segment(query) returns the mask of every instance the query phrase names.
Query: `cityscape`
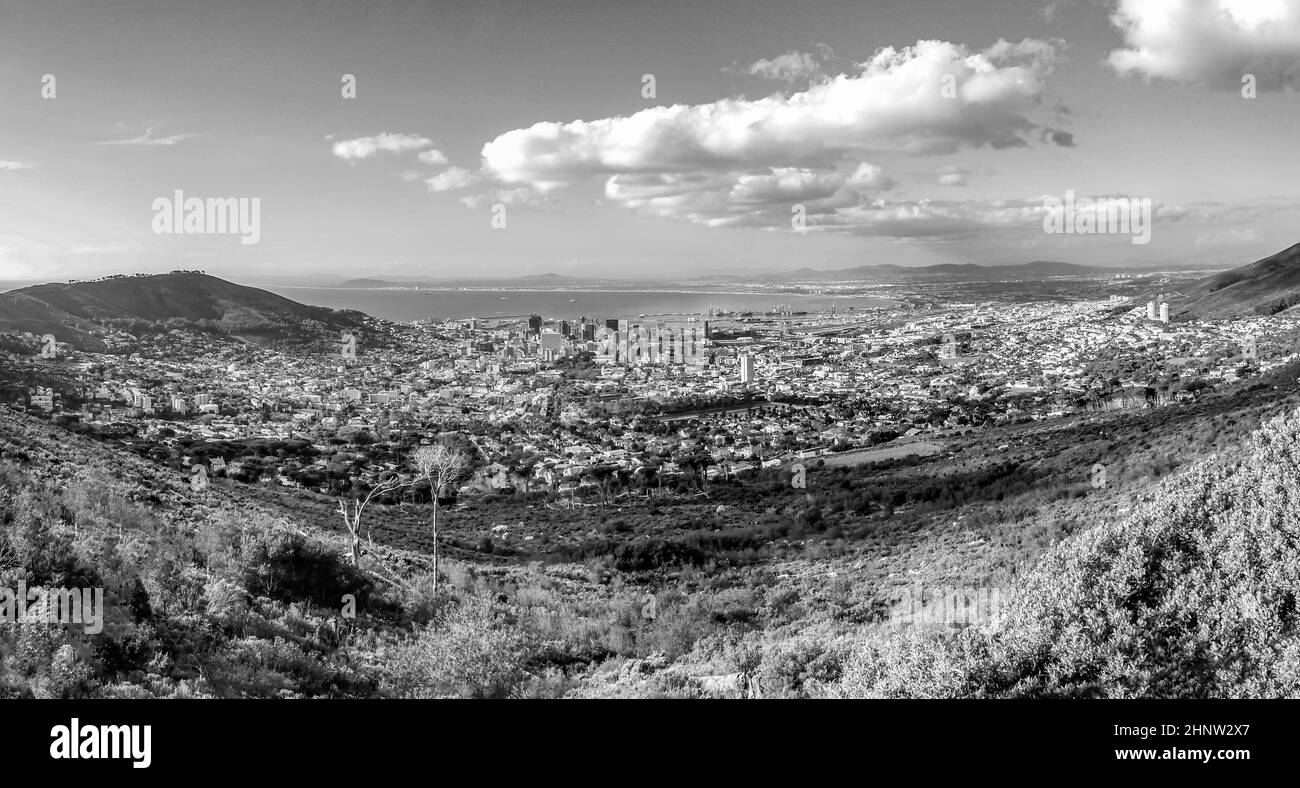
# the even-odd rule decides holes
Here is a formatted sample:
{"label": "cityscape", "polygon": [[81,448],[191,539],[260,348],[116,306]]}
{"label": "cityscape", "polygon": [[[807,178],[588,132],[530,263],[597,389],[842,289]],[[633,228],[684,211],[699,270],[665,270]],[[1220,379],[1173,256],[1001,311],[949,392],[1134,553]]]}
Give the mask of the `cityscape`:
{"label": "cityscape", "polygon": [[[1279,762],[1293,727],[1270,705],[1205,703],[1300,697],[1300,163],[1291,151],[1300,113],[1300,0],[836,0],[668,3],[382,0],[11,1],[0,6],[0,697],[21,711],[0,722],[15,757],[45,769],[117,766],[186,777],[194,765],[248,779],[240,738],[255,700],[278,750],[266,773],[306,779],[447,759],[522,762],[570,757],[592,718],[582,701],[642,701],[599,766],[652,763],[682,726],[672,707],[699,710],[713,749],[750,755],[761,735],[836,732],[824,709],[880,711],[854,723],[888,765],[932,762],[936,708],[970,752],[948,764],[969,778],[972,755],[996,755],[1032,773],[1132,767],[1120,761]],[[363,714],[387,724],[364,741]]]}
{"label": "cityscape", "polygon": [[[189,337],[178,331],[143,337],[112,329],[91,333],[106,352],[87,352],[25,332],[14,333],[6,367],[57,384],[6,390],[6,400],[38,417],[117,439],[143,455],[161,450],[182,471],[199,461],[210,475],[338,494],[347,488],[326,484],[331,451],[342,444],[354,450],[381,441],[396,451],[431,441],[438,433],[475,423],[485,429],[475,445],[492,462],[479,470],[475,485],[581,496],[599,487],[590,470],[607,465],[635,475],[652,466],[658,478],[683,475],[673,453],[697,452],[710,480],[822,457],[848,464],[941,451],[944,439],[1004,425],[1101,412],[1185,403],[1297,361],[1298,320],[1288,315],[1169,324],[1169,302],[1112,296],[1069,303],[972,303],[916,310],[904,304],[826,312],[782,311],[569,319],[532,315],[419,321],[406,325],[371,319],[360,331],[342,333],[314,354],[251,348],[221,337]],[[317,459],[271,467],[229,445],[252,440],[293,440],[309,440]],[[358,468],[356,480],[372,485],[391,465]],[[522,449],[523,468],[502,462]],[[510,441],[489,433],[508,426]]]}

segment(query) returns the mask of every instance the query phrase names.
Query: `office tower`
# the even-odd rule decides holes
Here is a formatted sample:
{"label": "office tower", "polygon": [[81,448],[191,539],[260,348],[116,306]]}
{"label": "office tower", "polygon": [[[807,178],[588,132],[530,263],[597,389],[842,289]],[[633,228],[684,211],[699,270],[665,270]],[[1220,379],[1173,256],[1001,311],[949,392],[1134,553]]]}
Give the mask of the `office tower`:
{"label": "office tower", "polygon": [[560,324],[560,334],[566,338],[570,336],[570,323],[566,320],[562,320]]}
{"label": "office tower", "polygon": [[605,324],[606,328],[613,331],[618,331],[620,327],[619,320],[620,319],[614,318],[610,319],[606,319]]}
{"label": "office tower", "polygon": [[553,356],[558,355],[565,345],[566,339],[563,334],[552,330],[544,332],[540,334],[540,344],[542,349],[546,351],[550,351]]}
{"label": "office tower", "polygon": [[531,333],[539,334],[543,322],[543,318],[540,315],[534,314],[529,317],[528,325]]}
{"label": "office tower", "polygon": [[582,332],[581,337],[583,341],[595,341],[595,335],[596,325],[593,323],[588,323],[584,321],[582,325]]}
{"label": "office tower", "polygon": [[1169,304],[1166,302],[1162,302],[1160,306],[1159,318],[1160,322],[1169,323]]}
{"label": "office tower", "polygon": [[740,378],[742,384],[750,384],[754,379],[754,356],[749,354],[745,354],[740,357]]}
{"label": "office tower", "polygon": [[1148,302],[1147,307],[1147,318],[1150,320],[1157,320],[1157,309],[1156,302],[1153,300]]}

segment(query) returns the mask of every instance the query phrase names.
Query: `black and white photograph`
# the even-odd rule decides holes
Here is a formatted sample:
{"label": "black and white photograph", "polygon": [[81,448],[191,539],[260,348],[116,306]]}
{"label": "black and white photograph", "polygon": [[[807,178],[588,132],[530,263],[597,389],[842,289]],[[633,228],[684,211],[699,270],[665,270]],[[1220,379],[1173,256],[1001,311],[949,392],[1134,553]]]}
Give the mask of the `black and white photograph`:
{"label": "black and white photograph", "polygon": [[[941,736],[1046,742],[1081,767],[1179,761],[1232,774],[1252,760],[1286,762],[1260,738],[1289,731],[1255,717],[1300,690],[1300,0],[0,0],[0,697],[47,769],[151,770],[224,750],[219,738],[181,737],[150,714],[289,729],[310,718],[451,726],[461,714],[499,744],[567,709],[586,726],[701,724],[817,725],[848,713],[887,765],[893,743],[937,756]],[[884,715],[935,715],[940,708],[968,722],[890,726]],[[595,713],[590,701],[666,701]]]}

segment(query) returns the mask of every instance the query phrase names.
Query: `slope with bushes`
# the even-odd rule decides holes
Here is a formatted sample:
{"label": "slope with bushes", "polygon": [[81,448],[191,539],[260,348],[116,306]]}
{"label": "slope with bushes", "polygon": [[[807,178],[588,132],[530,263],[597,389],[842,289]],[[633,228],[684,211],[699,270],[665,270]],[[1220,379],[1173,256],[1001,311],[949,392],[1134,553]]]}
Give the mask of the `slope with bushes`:
{"label": "slope with bushes", "polygon": [[1209,459],[1171,477],[1143,497],[1128,518],[1099,525],[1055,547],[1021,583],[1001,624],[993,630],[970,628],[955,634],[921,626],[901,633],[880,633],[853,657],[840,689],[852,696],[1300,697],[1300,642],[1297,603],[1300,592],[1300,412],[1270,421],[1250,438],[1243,450]]}

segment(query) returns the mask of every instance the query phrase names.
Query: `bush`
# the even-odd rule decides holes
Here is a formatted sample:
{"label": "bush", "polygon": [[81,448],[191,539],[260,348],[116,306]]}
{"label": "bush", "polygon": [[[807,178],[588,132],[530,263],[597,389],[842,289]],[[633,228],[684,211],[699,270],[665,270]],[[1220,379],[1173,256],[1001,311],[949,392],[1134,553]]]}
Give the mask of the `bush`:
{"label": "bush", "polygon": [[852,696],[906,696],[1289,697],[1300,695],[1300,644],[1297,609],[1300,587],[1300,413],[1270,421],[1228,459],[1210,459],[1168,478],[1124,520],[1103,524],[1054,547],[1014,593],[999,627],[987,633],[969,629],[954,637],[914,630],[863,648],[849,667],[841,689]]}
{"label": "bush", "polygon": [[311,601],[324,607],[339,608],[345,594],[354,594],[360,605],[369,595],[373,586],[370,580],[356,568],[344,562],[340,554],[314,539],[284,528],[274,528],[266,531],[245,532],[241,541],[239,568],[244,586],[250,594],[286,601]]}
{"label": "bush", "polygon": [[483,595],[474,595],[439,616],[436,620],[399,648],[389,664],[386,689],[399,697],[427,698],[434,697],[506,697],[528,677],[525,667],[532,653],[532,645],[517,625],[512,610]]}

